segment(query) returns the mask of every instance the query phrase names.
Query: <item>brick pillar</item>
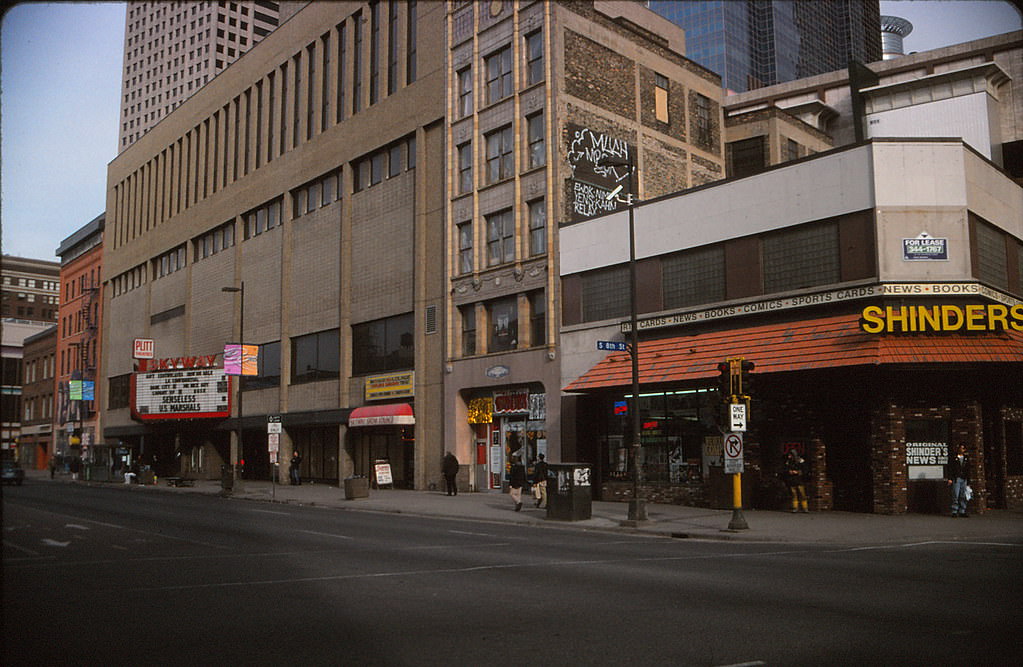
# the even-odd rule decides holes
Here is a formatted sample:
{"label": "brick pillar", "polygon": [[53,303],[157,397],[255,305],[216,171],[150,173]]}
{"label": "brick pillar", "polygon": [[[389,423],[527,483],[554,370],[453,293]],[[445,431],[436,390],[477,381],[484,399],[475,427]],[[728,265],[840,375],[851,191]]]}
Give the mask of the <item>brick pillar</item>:
{"label": "brick pillar", "polygon": [[812,511],[829,511],[833,509],[833,485],[827,475],[826,452],[825,444],[819,439],[815,438],[808,444],[807,459],[810,464],[810,477],[808,484],[809,506]]}
{"label": "brick pillar", "polygon": [[907,512],[908,502],[907,472],[905,463],[904,436],[905,426],[901,408],[890,401],[874,413],[873,421],[871,451],[871,467],[873,487],[873,512],[881,514],[902,514]]}

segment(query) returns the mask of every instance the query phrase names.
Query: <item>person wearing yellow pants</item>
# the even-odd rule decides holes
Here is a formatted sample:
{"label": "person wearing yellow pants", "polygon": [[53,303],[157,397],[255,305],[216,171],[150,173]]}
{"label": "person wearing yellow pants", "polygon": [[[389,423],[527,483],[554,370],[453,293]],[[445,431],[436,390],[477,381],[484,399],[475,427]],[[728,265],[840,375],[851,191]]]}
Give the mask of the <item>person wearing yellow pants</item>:
{"label": "person wearing yellow pants", "polygon": [[784,480],[790,491],[792,507],[791,512],[808,512],[808,504],[805,486],[805,461],[796,450],[792,449],[788,453],[785,459],[783,471]]}

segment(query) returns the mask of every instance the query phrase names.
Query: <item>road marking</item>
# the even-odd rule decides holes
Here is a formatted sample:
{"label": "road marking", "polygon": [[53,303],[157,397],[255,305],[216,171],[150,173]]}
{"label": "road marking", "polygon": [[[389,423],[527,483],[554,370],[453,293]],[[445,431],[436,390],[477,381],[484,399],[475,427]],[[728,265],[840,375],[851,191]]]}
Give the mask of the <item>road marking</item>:
{"label": "road marking", "polygon": [[336,538],[341,539],[351,540],[356,538],[348,536],[337,534],[326,533],[314,531],[306,530],[299,530],[299,532],[316,535]]}
{"label": "road marking", "polygon": [[67,547],[71,543],[70,541],[66,542],[61,542],[47,538],[42,539],[42,543],[48,546],[63,547],[61,548]]}
{"label": "road marking", "polygon": [[277,515],[290,516],[290,514],[286,512],[274,511],[267,510],[251,509],[250,512],[258,513],[273,514]]}
{"label": "road marking", "polygon": [[768,663],[758,660],[754,661],[740,663],[736,663],[729,665],[723,665],[718,667],[754,667],[766,665]]}
{"label": "road marking", "polygon": [[449,533],[465,535],[477,536],[496,537],[496,535],[486,533],[466,531],[450,530],[449,529]]}
{"label": "road marking", "polygon": [[402,551],[428,550],[437,549],[445,549],[443,550],[457,549],[461,550],[494,547],[501,547],[510,546],[511,542],[501,542],[499,543],[485,543],[465,545],[430,545],[407,547],[399,549]]}
{"label": "road marking", "polygon": [[90,530],[87,526],[83,526],[78,524],[65,524],[65,528],[69,528],[74,529],[81,530],[85,531]]}
{"label": "road marking", "polygon": [[4,540],[3,543],[5,546],[16,549],[23,552],[36,556],[40,556],[41,554],[25,547],[23,547],[7,540]]}

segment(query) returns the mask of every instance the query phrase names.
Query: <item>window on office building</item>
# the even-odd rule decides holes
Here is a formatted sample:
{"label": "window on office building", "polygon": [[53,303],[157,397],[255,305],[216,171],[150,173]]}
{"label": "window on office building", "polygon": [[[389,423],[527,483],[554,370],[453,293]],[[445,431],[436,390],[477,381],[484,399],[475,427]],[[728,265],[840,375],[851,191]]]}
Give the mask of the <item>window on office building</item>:
{"label": "window on office building", "polygon": [[463,357],[474,356],[477,352],[477,343],[476,308],[474,303],[460,308],[461,322],[461,345]]}
{"label": "window on office building", "polygon": [[806,225],[765,236],[762,241],[762,253],[764,288],[766,294],[840,282],[840,262],[838,225],[834,221]]}
{"label": "window on office building", "polygon": [[473,253],[473,226],[471,220],[458,225],[457,228],[459,248],[458,265],[460,275],[472,273],[474,268]]}
{"label": "window on office building", "polygon": [[494,183],[503,179],[512,177],[514,170],[514,149],[512,128],[510,125],[485,135],[487,169],[486,173],[487,183]]}
{"label": "window on office building", "polygon": [[292,384],[335,378],[339,377],[340,365],[339,342],[339,329],[333,329],[325,331],[291,338],[292,356],[291,354],[292,366],[291,380]]}
{"label": "window on office building", "polygon": [[512,56],[511,47],[507,46],[488,56],[484,60],[487,87],[487,103],[492,104],[512,94],[513,90],[512,69]]}
{"label": "window on office building", "polygon": [[1008,274],[1007,257],[1005,237],[1003,233],[992,226],[978,221],[975,225],[976,233],[978,268],[977,266],[977,278],[1003,289],[1008,289]]}
{"label": "window on office building", "polygon": [[528,151],[529,168],[533,168],[543,166],[546,160],[545,133],[544,113],[541,111],[527,117],[527,129]]}
{"label": "window on office building", "polygon": [[473,90],[472,71],[471,67],[467,67],[457,72],[458,86],[458,115],[461,119],[472,114],[473,110],[473,101],[472,94]]}
{"label": "window on office building", "polygon": [[655,94],[654,98],[655,106],[655,116],[656,120],[662,123],[669,123],[669,100],[668,96],[669,90],[669,82],[666,76],[655,73]]}
{"label": "window on office building", "polygon": [[243,217],[245,241],[281,225],[282,197],[278,197],[263,205],[246,213]]}
{"label": "window on office building", "polygon": [[540,82],[544,80],[544,53],[542,36],[542,31],[538,30],[526,36],[526,71],[527,85],[532,85]]}
{"label": "window on office building", "polygon": [[712,147],[713,137],[711,112],[712,108],[710,99],[703,95],[696,93],[693,98],[695,119],[694,136],[694,141],[697,145],[707,148]]}
{"label": "window on office building", "polygon": [[533,256],[545,254],[547,250],[547,222],[546,203],[544,199],[538,199],[528,203],[529,227],[529,241],[530,255]]}
{"label": "window on office building", "polygon": [[629,313],[629,266],[620,266],[601,269],[584,274],[581,281],[582,318],[587,322],[627,317]]}
{"label": "window on office building", "polygon": [[242,377],[242,388],[246,390],[279,387],[280,383],[280,365],[281,345],[280,341],[269,342],[258,346],[257,367],[257,375]]}
{"label": "window on office building", "polygon": [[722,246],[706,247],[666,256],[661,260],[662,289],[665,308],[678,308],[724,300],[725,296],[725,273],[724,250]]}
{"label": "window on office building", "polygon": [[547,310],[547,302],[545,294],[543,290],[538,290],[528,294],[530,322],[530,344],[534,347],[545,345],[546,341],[547,320],[546,316]]}
{"label": "window on office building", "polygon": [[515,295],[489,302],[486,306],[489,325],[488,352],[497,352],[508,351],[516,349],[518,344],[518,299]]}
{"label": "window on office building", "polygon": [[459,184],[459,193],[463,194],[471,191],[473,186],[472,169],[472,157],[471,142],[467,142],[457,147],[458,154]]}
{"label": "window on office building", "polygon": [[515,258],[514,217],[512,210],[509,209],[486,217],[487,233],[488,266],[494,266],[504,263],[514,262]]}
{"label": "window on office building", "polygon": [[757,136],[742,140],[731,142],[726,145],[726,167],[728,176],[739,178],[759,173],[766,169],[768,160],[767,151],[766,136]]}
{"label": "window on office building", "polygon": [[353,374],[364,374],[412,368],[414,364],[414,321],[412,312],[352,326],[352,342]]}

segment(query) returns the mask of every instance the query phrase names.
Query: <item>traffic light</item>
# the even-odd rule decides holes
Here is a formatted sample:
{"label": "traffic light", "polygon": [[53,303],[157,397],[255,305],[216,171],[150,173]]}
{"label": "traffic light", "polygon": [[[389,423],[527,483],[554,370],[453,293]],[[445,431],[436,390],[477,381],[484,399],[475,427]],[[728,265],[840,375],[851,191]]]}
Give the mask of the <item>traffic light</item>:
{"label": "traffic light", "polygon": [[733,394],[732,387],[732,378],[730,364],[726,361],[717,364],[718,374],[717,383],[721,401],[725,403],[729,403]]}
{"label": "traffic light", "polygon": [[740,374],[739,379],[740,385],[738,393],[749,398],[753,391],[753,372],[755,368],[754,362],[743,359],[740,365]]}

